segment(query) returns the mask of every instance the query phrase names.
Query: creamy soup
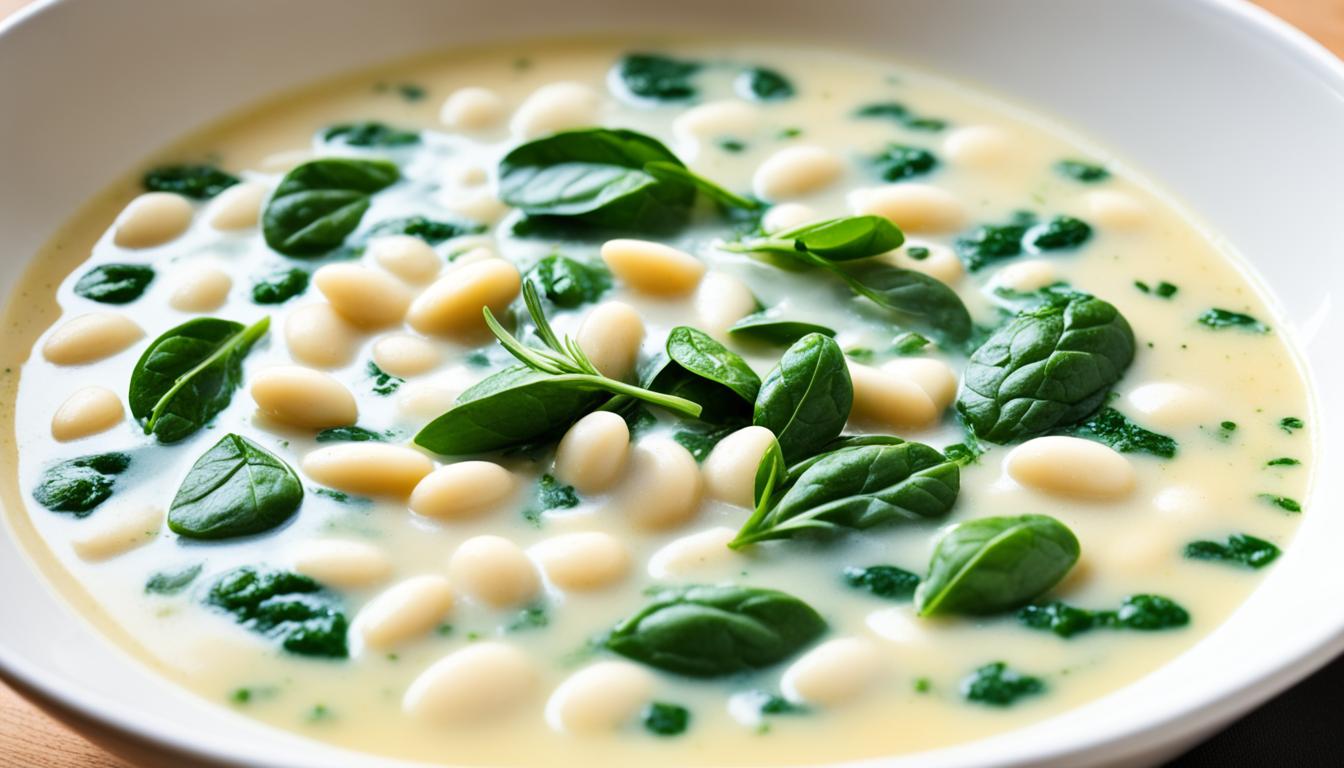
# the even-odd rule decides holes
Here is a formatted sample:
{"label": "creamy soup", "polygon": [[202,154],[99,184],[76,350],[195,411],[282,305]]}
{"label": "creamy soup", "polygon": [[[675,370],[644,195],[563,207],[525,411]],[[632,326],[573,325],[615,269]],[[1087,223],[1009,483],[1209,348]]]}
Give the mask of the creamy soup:
{"label": "creamy soup", "polygon": [[1293,534],[1311,476],[1311,415],[1302,374],[1259,290],[1217,239],[1110,154],[1033,115],[878,57],[793,45],[616,41],[493,49],[419,61],[293,94],[180,142],[89,206],[52,240],[13,295],[8,318],[6,505],[13,528],[76,605],[119,643],[201,696],[263,722],[355,750],[426,761],[497,765],[798,764],[918,751],[972,740],[1049,717],[1125,686],[1187,650],[1237,608]]}

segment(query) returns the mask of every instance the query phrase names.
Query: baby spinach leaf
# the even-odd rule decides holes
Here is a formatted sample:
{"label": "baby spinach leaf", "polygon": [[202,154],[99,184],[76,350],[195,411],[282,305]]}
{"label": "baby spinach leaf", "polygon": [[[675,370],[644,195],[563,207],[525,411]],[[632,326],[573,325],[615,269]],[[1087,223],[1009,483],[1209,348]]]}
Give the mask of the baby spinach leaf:
{"label": "baby spinach leaf", "polygon": [[135,301],[142,295],[156,274],[150,266],[131,264],[105,264],[93,268],[80,277],[73,289],[77,295],[97,302],[109,304],[124,304]]}
{"label": "baby spinach leaf", "polygon": [[659,101],[684,101],[695,97],[697,93],[692,78],[703,66],[698,62],[676,59],[662,55],[645,53],[633,53],[625,56],[618,62],[615,72],[615,80],[623,86],[626,92],[638,98]]}
{"label": "baby spinach leaf", "polygon": [[735,82],[736,89],[743,98],[764,102],[785,100],[795,95],[795,89],[791,81],[776,70],[762,67],[752,67],[741,73]]}
{"label": "baby spinach leaf", "polygon": [[755,402],[753,423],[771,430],[775,435],[786,460],[796,461],[812,454],[841,433],[848,419],[853,399],[853,389],[844,355],[834,340],[814,332],[800,339],[786,350],[779,363],[767,376],[761,385]]}
{"label": "baby spinach leaf", "polygon": [[406,146],[419,143],[421,139],[418,131],[397,128],[378,121],[361,121],[336,124],[324,129],[321,133],[321,139],[325,142],[363,148],[386,148]]}
{"label": "baby spinach leaf", "polygon": [[792,229],[727,245],[726,249],[736,252],[768,252],[797,257],[798,252],[808,252],[829,262],[850,261],[876,256],[898,248],[904,241],[904,236],[898,228],[884,217],[866,215],[837,218],[802,225]]}
{"label": "baby spinach leaf", "polygon": [[964,698],[970,701],[997,707],[1006,707],[1012,705],[1025,696],[1036,695],[1045,692],[1045,684],[1037,677],[1021,674],[1008,668],[1004,662],[994,662],[978,668],[961,683],[961,692]]}
{"label": "baby spinach leaf", "polygon": [[887,181],[897,181],[922,175],[932,172],[938,165],[937,157],[927,149],[900,144],[891,143],[883,151],[869,160],[870,165],[876,170],[881,178]]}
{"label": "baby spinach leaf", "polygon": [[213,198],[227,188],[240,182],[239,178],[210,164],[182,164],[156,167],[147,172],[142,179],[142,186],[149,191],[174,193],[199,200],[203,200]]}
{"label": "baby spinach leaf", "polygon": [[1105,167],[1095,164],[1083,161],[1071,159],[1065,159],[1057,162],[1054,166],[1054,170],[1062,176],[1085,183],[1096,183],[1109,179],[1111,174]]}
{"label": "baby spinach leaf", "polygon": [[44,470],[33,493],[34,499],[45,508],[58,512],[71,512],[77,517],[85,517],[112,495],[117,475],[124,473],[131,463],[131,457],[126,453],[112,452],[103,454],[85,456],[57,463]]}
{"label": "baby spinach leaf", "polygon": [[817,333],[833,338],[836,333],[833,329],[804,321],[783,319],[772,310],[766,310],[744,317],[728,329],[729,334],[736,337],[743,337],[777,345],[790,345],[808,334]]}
{"label": "baby spinach leaf", "polygon": [[1030,605],[1018,610],[1017,617],[1019,623],[1030,628],[1050,631],[1061,637],[1067,638],[1096,628],[1127,629],[1142,631],[1155,631],[1186,626],[1189,622],[1189,613],[1172,599],[1157,595],[1140,594],[1126,597],[1117,610],[1091,610],[1078,608],[1056,601],[1040,605]]}
{"label": "baby spinach leaf", "polygon": [[275,271],[254,281],[251,290],[252,299],[255,303],[265,305],[280,304],[305,292],[309,284],[310,276],[307,271],[296,268]]}
{"label": "baby spinach leaf", "polygon": [[608,649],[625,657],[666,671],[694,677],[718,677],[772,666],[793,655],[824,632],[827,624],[809,605],[783,592],[739,586],[691,586],[659,592],[647,607],[616,625],[604,642]]}
{"label": "baby spinach leaf", "polygon": [[1092,231],[1090,226],[1077,218],[1066,216],[1056,216],[1046,222],[1033,226],[1025,233],[1024,240],[1026,246],[1036,252],[1070,249],[1078,247],[1090,239]]}
{"label": "baby spinach leaf", "polygon": [[655,372],[644,386],[650,390],[675,394],[700,403],[702,407],[701,419],[713,422],[721,421],[736,413],[745,413],[754,402],[761,386],[760,378],[743,359],[703,332],[687,326],[676,326],[669,334],[665,347],[667,360],[662,366],[655,366]]}
{"label": "baby spinach leaf", "polygon": [[1239,329],[1258,334],[1268,333],[1270,328],[1250,315],[1217,308],[1211,308],[1198,317],[1198,322],[1203,325],[1216,330],[1231,328]]}
{"label": "baby spinach leaf", "polygon": [[854,292],[885,308],[895,311],[909,322],[918,324],[937,336],[950,342],[960,342],[969,338],[974,327],[968,311],[956,292],[941,281],[917,271],[902,269],[878,262],[845,265],[839,272]]}
{"label": "baby spinach leaf", "polygon": [[248,328],[235,322],[211,318],[196,318],[169,330],[152,342],[135,365],[130,382],[128,399],[132,415],[143,424],[145,433],[154,435],[161,443],[172,443],[185,438],[202,427],[229,404],[234,390],[242,383],[242,361],[252,346],[268,330],[269,318],[264,318]]}
{"label": "baby spinach leaf", "polygon": [[920,581],[918,575],[895,566],[885,565],[875,565],[864,568],[854,567],[846,567],[843,572],[844,580],[849,586],[867,591],[876,596],[884,599],[903,602],[911,600]]}
{"label": "baby spinach leaf", "polygon": [[955,614],[991,614],[1020,607],[1058,583],[1074,565],[1080,553],[1079,541],[1066,526],[1051,517],[1040,515],[1026,515],[1018,517],[992,517],[975,519],[952,526],[937,538],[927,575],[917,590],[915,601],[920,616]]}
{"label": "baby spinach leaf", "polygon": [[958,237],[955,242],[955,249],[971,271],[976,271],[996,261],[1021,255],[1023,249],[1022,242],[1028,231],[1035,223],[1034,215],[1024,212],[1019,212],[1006,224],[983,224]]}
{"label": "baby spinach leaf", "polygon": [[231,433],[226,435],[195,462],[180,486],[168,512],[168,525],[175,533],[188,538],[213,540],[239,537],[268,531],[284,523],[297,512],[303,498],[302,484],[295,472],[283,461],[249,439]]}
{"label": "baby spinach leaf", "polygon": [[1185,558],[1199,560],[1218,560],[1246,566],[1256,570],[1271,563],[1281,554],[1281,550],[1271,542],[1246,534],[1231,534],[1224,543],[1202,540],[1187,543],[1183,552]]}
{"label": "baby spinach leaf", "polygon": [[1177,454],[1178,443],[1172,438],[1140,427],[1114,408],[1104,407],[1094,415],[1074,426],[1062,431],[1066,434],[1096,440],[1122,453],[1131,452],[1146,453],[1164,458],[1172,458]]}
{"label": "baby spinach leaf", "polygon": [[674,441],[686,448],[697,462],[703,462],[712,451],[714,447],[726,437],[742,427],[738,423],[705,431],[685,429],[675,432],[673,436]]}
{"label": "baby spinach leaf", "polygon": [[376,223],[365,232],[363,238],[365,242],[375,237],[393,235],[408,235],[420,238],[432,246],[459,236],[484,232],[486,226],[472,222],[433,220],[420,215],[413,216],[383,220]]}
{"label": "baby spinach leaf", "polygon": [[202,564],[196,563],[173,570],[166,570],[158,571],[151,575],[145,583],[144,590],[146,594],[171,595],[179,593],[192,583],[199,575],[203,568]]}
{"label": "baby spinach leaf", "polygon": [[726,209],[753,212],[762,208],[763,204],[757,200],[736,194],[709,180],[694,173],[679,162],[656,161],[647,163],[644,167],[644,171],[660,181],[671,183],[680,183],[693,187],[714,202]]}
{"label": "baby spinach leaf", "polygon": [[911,130],[926,131],[942,131],[947,125],[945,120],[920,116],[908,109],[905,105],[898,102],[887,101],[873,103],[862,106],[854,112],[854,116],[858,118],[891,120]]}
{"label": "baby spinach leaf", "polygon": [[380,433],[358,426],[344,426],[324,429],[317,433],[315,439],[317,443],[336,442],[350,442],[383,441],[390,439],[392,435],[388,433]]}
{"label": "baby spinach leaf", "polygon": [[642,713],[641,719],[646,730],[658,736],[675,736],[684,733],[688,728],[691,716],[687,708],[679,705],[656,701],[649,704]]}
{"label": "baby spinach leaf", "polygon": [[598,300],[612,285],[611,275],[606,269],[558,254],[552,254],[540,260],[526,275],[526,279],[536,285],[540,293],[557,306],[570,309]]}
{"label": "baby spinach leaf", "polygon": [[357,228],[370,203],[372,195],[397,182],[401,175],[394,164],[381,160],[342,158],[323,158],[300,164],[285,175],[267,203],[262,215],[262,230],[267,245],[281,254],[296,257],[311,257],[323,254],[341,245],[347,236]]}
{"label": "baby spinach leaf", "polygon": [[904,356],[917,354],[921,352],[931,343],[929,339],[920,334],[912,332],[905,332],[893,339],[891,350],[897,354]]}
{"label": "baby spinach leaf", "polygon": [[295,654],[343,659],[348,656],[347,636],[348,622],[337,598],[312,579],[295,573],[244,566],[225,573],[213,583],[206,597],[208,605],[232,616],[236,622],[250,630],[279,641],[285,650]]}
{"label": "baby spinach leaf", "polygon": [[978,438],[999,444],[1026,439],[1077,423],[1098,409],[1135,357],[1135,340],[1129,324],[1111,304],[1092,297],[1078,296],[1061,305],[1051,305],[1022,314],[1002,327],[972,354],[964,372],[957,403],[957,410]]}

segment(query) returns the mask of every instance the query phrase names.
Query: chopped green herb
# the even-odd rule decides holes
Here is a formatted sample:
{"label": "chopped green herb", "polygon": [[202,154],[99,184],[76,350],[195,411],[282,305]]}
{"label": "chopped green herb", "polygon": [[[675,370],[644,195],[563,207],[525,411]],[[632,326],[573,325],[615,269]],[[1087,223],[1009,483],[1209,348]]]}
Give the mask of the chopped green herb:
{"label": "chopped green herb", "polygon": [[511,620],[507,626],[507,631],[514,632],[543,628],[549,625],[549,618],[545,605],[538,604],[526,607]]}
{"label": "chopped green herb", "polygon": [[307,271],[297,268],[279,270],[258,278],[254,282],[251,289],[252,300],[256,303],[266,305],[282,303],[305,292],[309,284],[310,277]]}
{"label": "chopped green herb", "polygon": [[1304,427],[1304,423],[1300,418],[1294,417],[1286,417],[1280,420],[1279,425],[1281,429],[1290,434],[1295,430],[1301,429]]}
{"label": "chopped green herb", "polygon": [[745,98],[761,101],[777,101],[791,98],[795,93],[794,87],[790,81],[776,70],[760,67],[753,67],[743,72],[739,77],[736,82],[738,92]]}
{"label": "chopped green herb", "polygon": [[1270,328],[1250,315],[1217,308],[1211,308],[1197,318],[1198,322],[1212,329],[1238,328],[1250,332],[1260,334],[1268,333]]}
{"label": "chopped green herb", "polygon": [[1081,424],[1065,429],[1065,433],[1098,441],[1122,453],[1131,452],[1146,453],[1164,458],[1173,458],[1177,452],[1177,442],[1172,438],[1140,427],[1114,408],[1105,407]]}
{"label": "chopped green herb", "polygon": [[1255,569],[1259,569],[1273,562],[1280,554],[1280,549],[1271,542],[1246,534],[1231,534],[1224,543],[1206,540],[1201,540],[1188,543],[1184,549],[1183,554],[1187,559],[1224,561],[1243,565]]}
{"label": "chopped green herb", "polygon": [[1301,464],[1300,460],[1289,457],[1279,457],[1268,461],[1265,466],[1297,466]]}
{"label": "chopped green herb", "polygon": [[420,143],[420,133],[416,131],[397,128],[381,122],[373,121],[356,122],[336,124],[324,129],[320,134],[323,141],[331,143],[338,143],[361,148],[374,147],[384,148],[405,146]]}
{"label": "chopped green herb", "polygon": [[947,446],[943,451],[944,455],[950,460],[962,466],[978,463],[979,457],[985,453],[984,449],[977,444],[958,443]]}
{"label": "chopped green herb", "polygon": [[698,93],[691,79],[703,66],[697,62],[681,60],[656,54],[637,53],[624,56],[617,65],[616,76],[627,92],[637,98],[661,101],[683,101],[695,97]]}
{"label": "chopped green herb", "polygon": [[1045,684],[1037,677],[1022,674],[1010,669],[1002,662],[994,662],[977,668],[972,674],[962,681],[961,693],[969,701],[1000,707],[1010,706],[1023,697],[1039,694],[1045,692]]}
{"label": "chopped green herb", "polygon": [[330,719],[334,716],[331,711],[326,705],[320,703],[313,706],[306,715],[306,719],[311,722],[320,722]]}
{"label": "chopped green herb", "polygon": [[186,164],[157,167],[147,172],[142,179],[142,185],[147,191],[169,192],[200,200],[213,198],[226,189],[240,182],[239,178],[210,164]]}
{"label": "chopped green herb", "polygon": [[796,138],[802,135],[803,133],[802,129],[797,127],[785,127],[787,128],[780,129],[776,135],[777,138],[783,140]]}
{"label": "chopped green herb", "polygon": [[324,487],[311,487],[310,489],[315,495],[324,496],[340,503],[347,503],[352,501],[352,497],[348,494],[344,492]]}
{"label": "chopped green herb", "polygon": [[876,354],[873,349],[865,347],[851,347],[844,350],[844,354],[851,359],[862,362],[866,362],[875,358]]}
{"label": "chopped green herb", "polygon": [[844,581],[851,587],[865,590],[876,596],[889,600],[904,601],[911,600],[921,578],[916,574],[894,566],[886,565],[876,565],[864,568],[854,567],[846,567],[843,572]]}
{"label": "chopped green herb", "polygon": [[1297,501],[1288,497],[1267,493],[1261,493],[1256,496],[1262,500],[1285,511],[1293,513],[1300,513],[1302,510],[1301,504]]}
{"label": "chopped green herb", "polygon": [[540,478],[538,488],[538,502],[545,510],[574,508],[580,504],[580,498],[573,487],[560,482],[550,474],[545,474]]}
{"label": "chopped green herb", "polygon": [[1010,223],[997,225],[991,224],[983,224],[958,237],[955,242],[955,249],[971,271],[980,269],[995,261],[1018,256],[1023,252],[1022,240],[1035,223],[1035,217],[1028,213],[1018,213]]}
{"label": "chopped green herb", "polygon": [[367,371],[373,382],[372,390],[376,395],[385,396],[393,395],[405,380],[384,372],[374,361],[369,361],[367,365]]}
{"label": "chopped green herb", "polygon": [[344,426],[324,429],[317,433],[315,440],[320,443],[333,442],[351,442],[384,441],[391,437],[392,433],[380,433],[358,426]]}
{"label": "chopped green herb", "polygon": [[149,594],[172,595],[179,593],[194,581],[201,572],[203,567],[199,562],[172,570],[158,571],[150,576],[144,585],[144,591]]}
{"label": "chopped green herb", "polygon": [[733,138],[722,138],[716,141],[716,145],[723,151],[735,154],[743,152],[747,147],[746,143],[740,140]]}
{"label": "chopped green herb", "polygon": [[427,93],[426,89],[418,84],[410,83],[401,83],[396,86],[397,93],[404,99],[409,102],[417,102],[422,100],[426,97]]}
{"label": "chopped green herb", "polygon": [[1170,298],[1178,292],[1179,288],[1175,285],[1166,281],[1160,281],[1153,290],[1154,294],[1162,298]]}
{"label": "chopped green herb", "polygon": [[230,700],[234,703],[240,705],[249,703],[253,697],[253,693],[251,689],[245,687],[236,689],[230,694]]}
{"label": "chopped green herb", "polygon": [[896,102],[879,102],[863,106],[855,111],[854,116],[860,118],[866,118],[887,119],[898,123],[911,130],[936,132],[944,129],[947,124],[945,120],[917,116],[913,113],[903,104]]}
{"label": "chopped green herb", "polygon": [[1233,432],[1237,430],[1238,426],[1235,422],[1231,421],[1222,421],[1219,426],[1222,431],[1227,432]]}
{"label": "chopped green herb", "polygon": [[1064,159],[1056,163],[1054,167],[1055,171],[1064,176],[1085,183],[1094,183],[1103,181],[1109,178],[1111,174],[1107,169],[1099,165],[1082,161],[1070,159]]}
{"label": "chopped green herb", "polygon": [[893,341],[892,350],[899,355],[911,355],[919,353],[923,350],[931,343],[929,339],[919,333],[907,332],[896,337]]}
{"label": "chopped green herb", "polygon": [[918,693],[927,693],[931,691],[933,686],[931,680],[926,677],[919,677],[914,680],[913,685],[913,689]]}
{"label": "chopped green herb", "polygon": [[1068,216],[1056,216],[1045,222],[1032,227],[1024,234],[1024,242],[1027,247],[1036,251],[1050,251],[1077,248],[1090,239],[1092,232],[1090,225],[1076,218]]}
{"label": "chopped green herb", "polygon": [[380,236],[402,234],[417,237],[433,246],[449,239],[469,234],[479,234],[485,230],[484,226],[473,222],[433,220],[419,215],[383,220],[372,226],[364,235],[365,240]]}
{"label": "chopped green herb", "polygon": [[683,706],[661,702],[653,702],[646,707],[642,716],[643,724],[648,731],[659,736],[674,736],[682,734],[687,730],[690,720],[690,711]]}
{"label": "chopped green herb", "polygon": [[1037,605],[1030,605],[1018,610],[1017,618],[1020,623],[1030,628],[1050,631],[1061,637],[1067,638],[1096,628],[1127,629],[1142,631],[1155,631],[1186,626],[1189,622],[1189,614],[1184,608],[1168,598],[1156,595],[1139,594],[1126,597],[1117,610],[1092,610],[1077,608],[1058,601]]}
{"label": "chopped green herb", "polygon": [[802,714],[808,711],[808,707],[792,702],[777,694],[769,694],[759,691],[761,698],[759,709],[760,714]]}
{"label": "chopped green herb", "polygon": [[938,164],[937,158],[927,149],[892,143],[888,145],[881,153],[871,158],[870,163],[882,179],[889,181],[897,181],[929,173],[935,169]]}
{"label": "chopped green herb", "polygon": [[928,258],[931,252],[929,248],[918,246],[911,246],[906,249],[906,254],[912,259],[916,261],[922,261]]}

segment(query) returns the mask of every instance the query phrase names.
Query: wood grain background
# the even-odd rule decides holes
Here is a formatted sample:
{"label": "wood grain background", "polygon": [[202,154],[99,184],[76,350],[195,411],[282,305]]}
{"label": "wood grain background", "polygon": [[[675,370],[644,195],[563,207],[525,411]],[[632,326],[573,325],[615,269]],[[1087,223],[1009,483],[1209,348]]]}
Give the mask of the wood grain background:
{"label": "wood grain background", "polygon": [[[55,721],[0,683],[0,768],[135,768],[131,764],[109,754]],[[1258,4],[1283,18],[1317,39],[1338,55],[1344,56],[1344,0],[1257,0]],[[27,4],[31,0],[0,0],[0,20]]]}

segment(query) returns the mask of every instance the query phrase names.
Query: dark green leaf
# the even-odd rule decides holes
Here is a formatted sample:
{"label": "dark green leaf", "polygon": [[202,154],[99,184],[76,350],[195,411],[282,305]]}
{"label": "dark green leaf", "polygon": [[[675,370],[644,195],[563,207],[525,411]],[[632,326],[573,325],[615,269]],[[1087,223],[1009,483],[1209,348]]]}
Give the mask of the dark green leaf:
{"label": "dark green leaf", "polygon": [[888,565],[875,565],[864,568],[854,567],[845,568],[843,574],[846,583],[852,587],[865,590],[878,597],[902,602],[911,600],[920,581],[918,575],[900,568]]}
{"label": "dark green leaf", "polygon": [[876,262],[867,262],[841,267],[842,274],[853,291],[881,306],[899,313],[907,322],[915,323],[948,342],[962,342],[971,335],[973,325],[968,311],[956,292],[941,281],[917,271],[902,269]]}
{"label": "dark green leaf", "polygon": [[307,271],[295,268],[276,271],[255,280],[251,290],[252,300],[258,304],[269,305],[282,303],[305,292],[309,284],[310,277]]}
{"label": "dark green leaf", "polygon": [[516,632],[544,628],[549,625],[549,617],[544,605],[531,605],[518,612],[505,628],[510,632]]}
{"label": "dark green leaf", "polygon": [[1296,430],[1304,428],[1304,422],[1300,418],[1294,417],[1285,417],[1279,421],[1280,428],[1287,433],[1291,434]]}
{"label": "dark green leaf", "polygon": [[759,377],[743,359],[703,332],[689,326],[676,326],[669,334],[665,347],[669,358],[687,372],[722,385],[749,403],[755,400],[762,384]]}
{"label": "dark green leaf", "polygon": [[168,512],[168,525],[175,533],[188,538],[213,540],[240,537],[268,531],[284,523],[297,512],[303,498],[302,484],[295,472],[283,461],[247,438],[234,434],[227,434],[195,462],[180,486]]}
{"label": "dark green leaf", "polygon": [[[832,262],[864,259],[886,253],[899,247],[904,241],[904,236],[898,228],[884,217],[864,215],[832,219],[808,224],[768,236],[761,246],[806,251]],[[748,251],[752,244],[747,243]]]}
{"label": "dark green leaf", "polygon": [[889,144],[882,152],[871,158],[870,163],[882,179],[889,181],[898,181],[930,173],[937,167],[938,161],[935,155],[927,149],[899,144]]}
{"label": "dark green leaf", "polygon": [[1229,328],[1234,328],[1261,334],[1269,332],[1270,328],[1250,315],[1217,308],[1211,308],[1198,317],[1198,322],[1210,328],[1218,330]]}
{"label": "dark green leaf", "polygon": [[727,330],[729,334],[778,345],[790,345],[808,334],[817,333],[833,338],[836,333],[833,329],[803,321],[782,319],[772,310],[766,310],[743,318]]}
{"label": "dark green leaf", "polygon": [[974,673],[962,681],[961,688],[962,695],[969,701],[997,707],[1006,707],[1016,703],[1021,697],[1039,694],[1045,692],[1045,684],[1037,677],[1020,674],[1010,669],[1002,662],[995,662],[976,669]]}
{"label": "dark green leaf", "polygon": [[74,513],[76,517],[84,517],[112,495],[117,475],[122,474],[129,467],[131,460],[129,454],[115,452],[81,457],[57,463],[45,469],[33,493],[34,500],[51,511]]}
{"label": "dark green leaf", "polygon": [[628,93],[638,98],[660,101],[685,101],[698,95],[692,78],[703,66],[698,62],[682,60],[656,54],[636,53],[624,56],[616,66],[616,78]]}
{"label": "dark green leaf", "polygon": [[1266,466],[1276,467],[1277,466],[1297,466],[1301,464],[1301,461],[1297,459],[1289,457],[1277,457],[1266,462]]}
{"label": "dark green leaf", "polygon": [[715,446],[726,437],[739,429],[739,425],[732,425],[707,431],[679,430],[673,435],[673,439],[689,451],[697,462],[703,462],[708,456]]}
{"label": "dark green leaf", "polygon": [[356,122],[335,124],[323,130],[321,134],[322,141],[362,148],[382,148],[401,147],[420,143],[420,131],[397,128],[381,122],[373,121]]}
{"label": "dark green leaf", "polygon": [[1146,453],[1164,458],[1173,458],[1177,452],[1177,442],[1172,438],[1140,427],[1114,408],[1105,407],[1081,423],[1062,431],[1066,434],[1096,440],[1122,453],[1132,452]]}
{"label": "dark green leaf", "polygon": [[1219,560],[1244,565],[1254,569],[1259,569],[1273,562],[1281,553],[1280,549],[1271,542],[1246,534],[1233,534],[1228,537],[1225,543],[1205,540],[1190,542],[1184,549],[1184,556],[1189,559],[1204,560]]}
{"label": "dark green leaf", "polygon": [[759,101],[776,101],[788,99],[795,95],[795,89],[792,83],[778,71],[762,67],[753,67],[744,71],[736,80],[736,88],[739,94],[748,99]]}
{"label": "dark green leaf", "polygon": [[1110,178],[1110,172],[1102,166],[1084,161],[1069,159],[1065,159],[1057,162],[1054,166],[1056,172],[1068,178],[1085,183],[1094,183],[1104,181]]}
{"label": "dark green leaf", "polygon": [[324,429],[317,433],[315,440],[320,443],[331,442],[350,442],[385,441],[392,436],[387,433],[380,433],[357,426],[343,426]]}
{"label": "dark green leaf", "polygon": [[372,393],[385,397],[395,393],[404,382],[402,378],[394,376],[385,372],[372,361],[368,361],[367,366],[367,371],[372,383]]}
{"label": "dark green leaf", "polygon": [[920,353],[931,343],[929,339],[920,334],[912,332],[906,332],[895,338],[892,345],[892,351],[899,355],[912,355]]}
{"label": "dark green leaf", "polygon": [[1291,498],[1279,495],[1266,493],[1262,493],[1257,495],[1259,499],[1268,503],[1285,511],[1293,513],[1300,513],[1302,509],[1301,504],[1297,501]]}
{"label": "dark green leaf", "polygon": [[319,657],[344,658],[348,655],[347,642],[348,621],[336,598],[313,579],[291,572],[240,567],[225,574],[213,583],[206,598],[207,604],[232,616],[236,622],[253,631],[279,641],[284,649],[292,653]]}
{"label": "dark green leaf", "polygon": [[149,594],[170,595],[179,593],[192,583],[199,575],[204,567],[199,562],[173,570],[158,571],[151,575],[144,586],[144,591]]}
{"label": "dark green leaf", "polygon": [[645,709],[642,715],[642,721],[647,731],[659,736],[675,736],[684,733],[689,726],[690,716],[689,710],[683,706],[661,702],[652,702]]}
{"label": "dark green leaf", "polygon": [[1026,246],[1036,251],[1050,251],[1077,248],[1090,239],[1092,230],[1088,224],[1076,218],[1067,216],[1056,216],[1048,221],[1031,227],[1024,236]]}
{"label": "dark green leaf", "polygon": [[756,200],[735,193],[691,171],[679,162],[656,161],[647,163],[644,167],[645,172],[651,175],[657,180],[671,184],[683,184],[694,188],[716,203],[725,208],[747,211],[756,211],[762,208],[763,204]]}
{"label": "dark green leaf", "polygon": [[812,454],[841,433],[848,419],[853,399],[853,389],[844,355],[834,340],[815,332],[804,337],[787,349],[779,363],[768,375],[762,384],[755,402],[753,423],[771,430],[775,434],[786,460],[797,461]]}
{"label": "dark green leaf", "polygon": [[996,261],[1021,255],[1023,249],[1022,240],[1035,222],[1034,215],[1020,212],[1011,222],[1002,225],[984,224],[958,237],[955,242],[955,249],[971,271],[975,271]]}
{"label": "dark green leaf", "polygon": [[1091,610],[1077,608],[1057,601],[1039,605],[1030,605],[1018,610],[1018,622],[1030,628],[1050,631],[1059,636],[1066,638],[1098,628],[1125,629],[1141,631],[1156,631],[1186,626],[1189,622],[1189,613],[1172,599],[1157,595],[1139,594],[1126,597],[1117,610]]}
{"label": "dark green leaf", "polygon": [[882,119],[892,120],[910,130],[925,131],[942,131],[948,124],[942,119],[922,117],[915,114],[901,103],[888,101],[874,103],[862,106],[853,114],[859,118]]}
{"label": "dark green leaf", "polygon": [[539,480],[537,492],[537,502],[543,511],[558,509],[568,509],[578,506],[580,502],[580,498],[573,487],[560,482],[553,476],[545,473]]}
{"label": "dark green leaf", "polygon": [[142,179],[143,187],[149,191],[176,193],[193,199],[202,200],[213,198],[227,188],[239,183],[240,179],[212,165],[206,164],[186,164],[157,167],[147,172]]}
{"label": "dark green leaf", "polygon": [[374,194],[397,182],[401,175],[396,166],[387,161],[345,158],[322,158],[301,164],[286,174],[265,206],[262,217],[262,229],[267,246],[285,255],[299,257],[310,257],[323,254],[341,245],[347,236],[357,228]]}
{"label": "dark green leaf", "polygon": [[570,309],[598,300],[612,285],[610,273],[604,268],[575,260],[559,254],[554,254],[541,259],[527,274],[526,279],[534,283],[541,294],[557,306]]}
{"label": "dark green leaf", "polygon": [[487,227],[473,222],[432,220],[420,215],[383,220],[370,227],[364,234],[365,241],[375,237],[402,234],[417,237],[432,245],[436,245],[442,242],[459,236],[484,232]]}
{"label": "dark green leaf", "polygon": [[77,295],[97,302],[109,304],[125,304],[136,300],[142,295],[156,274],[150,266],[130,264],[105,264],[93,268],[80,277],[73,289]]}

